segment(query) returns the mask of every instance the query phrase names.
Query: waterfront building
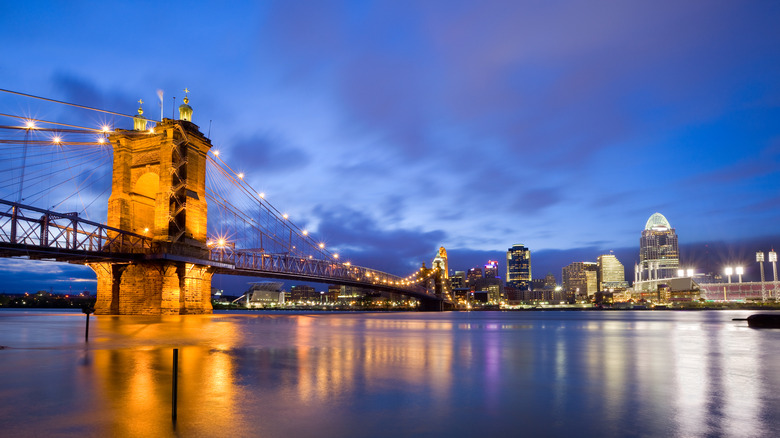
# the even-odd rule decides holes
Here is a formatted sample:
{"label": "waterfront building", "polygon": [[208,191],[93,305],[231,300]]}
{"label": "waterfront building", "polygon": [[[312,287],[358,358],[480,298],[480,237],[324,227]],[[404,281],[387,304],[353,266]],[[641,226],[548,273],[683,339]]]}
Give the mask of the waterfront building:
{"label": "waterfront building", "polygon": [[678,238],[674,229],[663,215],[655,212],[647,221],[640,239],[640,261],[635,274],[635,281],[655,280],[675,277],[679,266],[679,259]]}
{"label": "waterfront building", "polygon": [[553,273],[548,272],[548,273],[545,277],[545,289],[555,289],[557,285],[557,281],[556,278]]}
{"label": "waterfront building", "polygon": [[507,284],[519,289],[529,289],[532,277],[531,264],[531,257],[530,250],[521,244],[516,244],[507,250],[507,273],[506,280]]}
{"label": "waterfront building", "polygon": [[624,267],[617,257],[611,254],[607,254],[597,257],[597,265],[598,291],[608,291],[613,292],[619,289],[623,290],[627,288],[628,284],[625,280],[625,274]]}
{"label": "waterfront building", "polygon": [[250,283],[250,287],[246,294],[246,303],[247,307],[270,307],[285,304],[285,294],[282,290],[283,282],[277,282],[265,281],[263,282],[256,282]]}
{"label": "waterfront building", "polygon": [[570,298],[577,299],[587,298],[598,291],[597,271],[598,271],[597,263],[591,262],[573,262],[562,269],[562,278],[564,291]]}
{"label": "waterfront building", "polygon": [[298,285],[290,287],[290,297],[291,301],[298,303],[299,302],[310,302],[312,301],[319,302],[321,298],[319,292],[316,292],[315,288],[311,286],[307,285]]}

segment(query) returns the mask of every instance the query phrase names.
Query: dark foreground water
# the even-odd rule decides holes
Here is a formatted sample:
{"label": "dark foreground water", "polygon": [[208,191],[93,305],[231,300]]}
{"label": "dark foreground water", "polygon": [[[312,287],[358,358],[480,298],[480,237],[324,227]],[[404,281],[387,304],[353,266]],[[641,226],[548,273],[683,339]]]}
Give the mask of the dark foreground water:
{"label": "dark foreground water", "polygon": [[[539,436],[776,436],[780,428],[780,330],[755,330],[731,319],[751,314],[740,311],[675,312],[671,311],[616,312],[326,313],[239,313],[176,317],[91,317],[89,344],[83,343],[85,316],[79,313],[2,311],[0,316],[0,380],[0,436],[105,436],[399,437],[416,436],[470,437]],[[171,423],[172,348],[180,348],[178,422]]]}

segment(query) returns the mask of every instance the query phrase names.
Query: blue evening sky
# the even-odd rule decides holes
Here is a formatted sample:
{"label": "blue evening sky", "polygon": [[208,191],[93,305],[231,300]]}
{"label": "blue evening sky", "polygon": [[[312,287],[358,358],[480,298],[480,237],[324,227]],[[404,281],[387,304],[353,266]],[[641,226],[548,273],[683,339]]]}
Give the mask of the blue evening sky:
{"label": "blue evening sky", "polygon": [[[165,90],[166,118],[174,95],[178,106],[188,86],[196,124],[205,132],[211,123],[211,138],[224,159],[296,222],[313,230],[333,248],[359,263],[403,275],[432,258],[440,244],[451,252],[451,266],[461,270],[500,256],[514,243],[523,243],[534,252],[534,277],[541,277],[580,257],[592,260],[609,249],[638,251],[639,234],[650,214],[662,212],[676,229],[682,244],[723,241],[777,242],[780,198],[780,2],[772,1],[355,1],[286,1],[176,2],[3,2],[0,6],[0,87],[132,114],[143,97],[148,116],[158,113],[156,89]],[[633,267],[632,252],[622,263]]]}

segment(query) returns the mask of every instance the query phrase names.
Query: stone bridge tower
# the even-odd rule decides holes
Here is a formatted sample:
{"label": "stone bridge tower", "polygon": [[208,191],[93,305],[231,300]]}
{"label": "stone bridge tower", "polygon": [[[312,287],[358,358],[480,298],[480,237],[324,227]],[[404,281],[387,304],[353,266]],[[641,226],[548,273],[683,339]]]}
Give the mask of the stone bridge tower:
{"label": "stone bridge tower", "polygon": [[207,154],[212,144],[191,121],[192,110],[186,97],[180,109],[180,120],[165,119],[150,129],[146,129],[147,120],[142,117],[142,108],[134,121],[134,130],[117,130],[109,136],[114,151],[113,164],[112,192],[108,203],[108,225],[113,227],[147,236],[153,240],[152,252],[140,261],[128,263],[104,262],[89,264],[97,274],[97,298],[95,314],[194,314],[211,313],[211,279],[212,271],[207,262],[207,204],[205,194],[205,174]]}

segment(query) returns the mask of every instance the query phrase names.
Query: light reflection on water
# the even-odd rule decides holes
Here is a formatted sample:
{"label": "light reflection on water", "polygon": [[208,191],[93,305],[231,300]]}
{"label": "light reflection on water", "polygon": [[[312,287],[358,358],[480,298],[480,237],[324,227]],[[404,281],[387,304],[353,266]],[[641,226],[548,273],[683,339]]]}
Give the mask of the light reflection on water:
{"label": "light reflection on water", "polygon": [[[767,436],[780,428],[780,330],[753,330],[731,318],[748,316],[749,312],[492,312],[451,313],[241,313],[200,316],[134,317],[99,316],[91,318],[90,343],[83,343],[84,316],[77,313],[0,311],[0,360],[0,429],[7,436],[54,435],[116,436],[476,436],[480,435],[615,436]],[[173,427],[171,417],[172,348],[180,348],[178,421]]]}

